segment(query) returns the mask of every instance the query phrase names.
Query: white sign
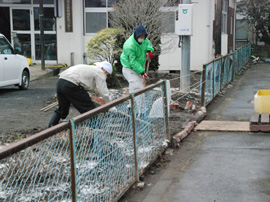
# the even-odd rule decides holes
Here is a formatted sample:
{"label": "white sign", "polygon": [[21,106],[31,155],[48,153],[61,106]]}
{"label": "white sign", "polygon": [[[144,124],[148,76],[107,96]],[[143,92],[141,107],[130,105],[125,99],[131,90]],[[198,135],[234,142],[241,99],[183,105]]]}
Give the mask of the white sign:
{"label": "white sign", "polygon": [[175,33],[179,35],[192,35],[193,21],[192,23],[193,15],[193,5],[191,4],[179,4],[178,8],[177,13],[175,24]]}

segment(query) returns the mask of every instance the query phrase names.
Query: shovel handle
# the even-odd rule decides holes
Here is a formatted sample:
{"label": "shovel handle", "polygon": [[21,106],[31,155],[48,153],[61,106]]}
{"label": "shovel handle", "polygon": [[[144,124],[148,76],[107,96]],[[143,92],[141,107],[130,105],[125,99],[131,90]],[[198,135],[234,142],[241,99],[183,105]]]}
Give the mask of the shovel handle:
{"label": "shovel handle", "polygon": [[[148,60],[147,63],[146,74],[148,75],[149,68],[150,62],[150,60]],[[148,80],[144,79],[144,87],[146,87],[147,83],[147,81]]]}

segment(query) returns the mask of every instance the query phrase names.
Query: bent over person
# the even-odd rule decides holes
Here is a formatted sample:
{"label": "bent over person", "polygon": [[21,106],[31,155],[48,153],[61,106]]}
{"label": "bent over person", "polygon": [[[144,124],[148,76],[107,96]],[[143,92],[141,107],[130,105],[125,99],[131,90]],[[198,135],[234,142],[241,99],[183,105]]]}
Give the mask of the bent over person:
{"label": "bent over person", "polygon": [[59,106],[54,113],[49,123],[48,127],[58,124],[61,118],[64,119],[68,116],[70,107],[70,103],[81,113],[83,113],[93,109],[97,106],[92,101],[88,92],[92,91],[96,89],[101,97],[103,98],[106,103],[110,101],[108,88],[106,82],[107,76],[112,73],[112,67],[109,62],[103,61],[104,62],[99,62],[94,65],[88,65],[82,64],[73,66],[62,72],[57,83],[56,89]]}

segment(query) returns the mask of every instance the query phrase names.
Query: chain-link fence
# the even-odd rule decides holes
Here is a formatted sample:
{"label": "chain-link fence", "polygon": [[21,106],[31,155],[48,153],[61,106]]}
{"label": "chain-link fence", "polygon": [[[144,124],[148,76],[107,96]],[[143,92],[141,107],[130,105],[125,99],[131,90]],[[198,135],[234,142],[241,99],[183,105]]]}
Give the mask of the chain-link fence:
{"label": "chain-link fence", "polygon": [[249,44],[238,49],[233,53],[223,56],[214,60],[209,63],[204,65],[201,80],[201,105],[204,106],[208,105],[214,98],[229,82],[233,80],[235,76],[248,61],[251,55],[251,45]]}
{"label": "chain-link fence", "polygon": [[[72,119],[67,123],[62,123],[8,146],[0,151],[0,201],[114,201],[118,200],[133,183],[137,181],[146,168],[166,149],[169,138],[168,117],[168,100],[166,90],[166,81],[161,81],[132,94],[124,96],[107,104]],[[115,105],[116,109],[112,110]]]}

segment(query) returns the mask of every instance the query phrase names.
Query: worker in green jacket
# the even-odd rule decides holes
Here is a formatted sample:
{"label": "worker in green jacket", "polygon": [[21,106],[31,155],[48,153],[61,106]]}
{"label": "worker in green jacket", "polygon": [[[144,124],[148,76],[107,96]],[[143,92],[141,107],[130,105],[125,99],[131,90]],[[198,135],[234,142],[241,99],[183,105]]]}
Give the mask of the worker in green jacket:
{"label": "worker in green jacket", "polygon": [[148,56],[150,60],[152,59],[154,50],[152,46],[150,41],[147,38],[147,32],[146,28],[142,25],[141,24],[136,27],[136,28],[134,32],[126,41],[123,46],[123,51],[120,58],[121,63],[123,67],[122,72],[129,84],[129,92],[133,92],[144,87],[144,84],[143,79],[148,79],[148,77],[145,73],[145,67],[144,67],[146,56]]}

